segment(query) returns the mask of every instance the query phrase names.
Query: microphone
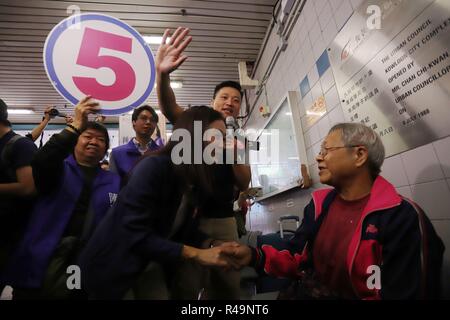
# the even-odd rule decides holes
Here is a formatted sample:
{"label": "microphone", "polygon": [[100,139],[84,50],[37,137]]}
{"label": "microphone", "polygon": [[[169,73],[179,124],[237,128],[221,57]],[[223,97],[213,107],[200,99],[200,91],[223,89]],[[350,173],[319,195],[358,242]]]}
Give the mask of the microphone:
{"label": "microphone", "polygon": [[232,133],[237,135],[238,136],[245,136],[245,134],[243,130],[241,129],[237,123],[235,118],[231,116],[227,116],[229,117],[226,117],[225,122],[227,130],[227,132],[232,132]]}
{"label": "microphone", "polygon": [[227,116],[225,120],[226,128],[229,129],[233,129],[233,130],[237,128],[237,126],[235,120],[232,116],[228,116],[228,118]]}
{"label": "microphone", "polygon": [[225,153],[223,154],[224,158],[224,163],[229,164],[234,164],[235,162],[235,149],[234,145],[235,141],[235,120],[232,116],[228,116],[225,120],[226,130],[226,137],[225,135],[226,142],[224,148]]}
{"label": "microphone", "polygon": [[227,135],[229,134],[233,135],[234,131],[236,134],[236,136],[240,136],[244,137],[245,143],[249,150],[259,151],[259,142],[257,141],[250,141],[246,138],[246,134],[245,133],[242,129],[240,129],[236,122],[235,118],[231,117],[233,116],[227,116],[225,120],[226,127],[227,131]]}

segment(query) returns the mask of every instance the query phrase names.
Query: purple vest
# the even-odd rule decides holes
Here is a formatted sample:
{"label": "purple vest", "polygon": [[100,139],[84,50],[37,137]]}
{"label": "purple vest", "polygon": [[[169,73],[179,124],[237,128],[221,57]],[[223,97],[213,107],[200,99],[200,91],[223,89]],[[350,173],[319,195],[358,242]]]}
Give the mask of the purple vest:
{"label": "purple vest", "polygon": [[[64,173],[59,186],[50,194],[39,197],[31,213],[30,219],[25,231],[23,240],[21,241],[5,271],[3,281],[9,285],[24,288],[37,288],[41,286],[49,263],[54,251],[57,247],[70,220],[71,216],[81,192],[83,183],[83,175],[72,155],[64,160]],[[99,171],[93,182],[90,204],[94,212],[93,227],[97,226],[115,200],[120,189],[120,178],[115,174],[102,170],[99,166]]]}
{"label": "purple vest", "polygon": [[[141,156],[141,154],[134,143],[132,138],[128,143],[117,147],[112,150],[112,154],[113,162],[111,169],[117,173],[123,180],[131,170],[137,162]],[[152,140],[149,147],[149,150],[153,151],[161,148],[161,146]]]}

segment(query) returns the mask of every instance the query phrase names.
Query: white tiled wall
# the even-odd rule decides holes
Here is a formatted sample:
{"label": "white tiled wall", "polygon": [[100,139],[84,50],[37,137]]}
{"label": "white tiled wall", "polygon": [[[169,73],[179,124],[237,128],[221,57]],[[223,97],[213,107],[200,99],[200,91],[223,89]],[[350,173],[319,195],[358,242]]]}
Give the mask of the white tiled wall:
{"label": "white tiled wall", "polygon": [[327,106],[327,110],[330,111],[334,109],[335,107],[340,106],[340,100],[338,92],[336,87],[333,81],[333,85],[325,94],[325,98]]}
{"label": "white tiled wall", "polygon": [[[320,143],[332,125],[345,121],[331,68],[320,78],[315,64],[319,57],[352,15],[354,9],[358,7],[363,0],[308,0],[288,41],[288,48],[280,57],[267,84],[268,99],[271,105],[277,104],[289,89],[299,91],[299,83],[308,75],[311,91],[299,103],[307,155],[308,167],[315,183],[314,188],[322,187],[318,181],[318,175],[315,157],[320,148]],[[446,280],[450,275],[450,137],[437,141],[386,159],[382,169],[382,174],[395,185],[399,193],[416,201],[425,211],[432,221],[438,233],[444,241],[447,248],[445,255],[445,270]],[[253,217],[257,217],[252,226],[253,230],[275,231],[278,227],[275,220],[282,214],[294,214],[302,215],[303,207],[311,198],[303,191],[294,191],[266,200],[264,204],[256,206],[252,213]],[[314,99],[322,95],[326,97],[327,113],[323,118],[310,127],[305,124],[305,107],[312,105]],[[278,43],[277,37],[273,31],[265,54],[255,74],[257,80],[263,74]],[[265,121],[257,112],[253,112],[247,124],[248,128],[260,128]],[[296,207],[287,208],[285,198],[294,198]],[[450,281],[444,281],[446,298],[450,298]],[[250,105],[254,103],[255,96],[253,92],[250,96]],[[259,104],[265,100],[262,95]]]}
{"label": "white tiled wall", "polygon": [[448,138],[437,141],[433,143],[434,148],[436,152],[437,156],[442,168],[444,174],[446,178],[450,178],[450,137],[448,137]]}
{"label": "white tiled wall", "polygon": [[[343,29],[342,28],[353,13],[353,9],[350,1],[348,0],[344,0],[340,6],[337,9],[334,14],[334,16],[338,29],[339,30]],[[331,3],[335,1],[331,0]]]}
{"label": "white tiled wall", "polygon": [[403,160],[404,167],[409,181],[411,185],[416,184],[433,181],[440,179],[444,179],[444,175],[433,146],[432,144],[428,144],[412,150],[406,152],[401,155]]}
{"label": "white tiled wall", "polygon": [[[334,76],[331,68],[329,68],[321,78],[320,81],[321,87],[324,93],[325,92],[329,92],[330,88],[331,89],[335,82],[334,80]],[[334,107],[339,101],[339,100],[333,105]]]}
{"label": "white tiled wall", "polygon": [[383,176],[391,182],[397,188],[406,186],[410,185],[404,168],[402,159],[401,155],[397,155],[389,158],[385,160],[383,167]]}

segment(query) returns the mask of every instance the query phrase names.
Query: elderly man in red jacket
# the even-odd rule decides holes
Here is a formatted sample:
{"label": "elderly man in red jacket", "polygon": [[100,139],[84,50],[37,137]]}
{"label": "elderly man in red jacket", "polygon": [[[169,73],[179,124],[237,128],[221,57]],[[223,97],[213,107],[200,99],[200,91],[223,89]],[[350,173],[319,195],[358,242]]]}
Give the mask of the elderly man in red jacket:
{"label": "elderly man in red jacket", "polygon": [[333,127],[326,138],[316,159],[318,163],[320,182],[334,187],[313,192],[311,201],[305,208],[302,224],[288,244],[289,250],[280,251],[266,244],[258,248],[229,244],[228,254],[234,257],[240,265],[252,265],[261,272],[277,277],[289,277],[297,280],[296,298],[393,299],[408,299],[435,298],[439,295],[440,272],[444,247],[428,218],[417,204],[399,195],[393,185],[379,175],[385,155],[384,147],[379,136],[371,129],[359,123],[343,123]]}

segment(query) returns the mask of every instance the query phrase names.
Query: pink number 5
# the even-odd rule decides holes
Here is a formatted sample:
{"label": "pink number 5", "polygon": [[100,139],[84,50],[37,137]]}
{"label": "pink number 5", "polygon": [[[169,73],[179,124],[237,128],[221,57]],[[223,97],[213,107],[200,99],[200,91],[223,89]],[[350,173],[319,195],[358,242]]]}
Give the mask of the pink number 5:
{"label": "pink number 5", "polygon": [[97,82],[96,78],[84,77],[73,77],[73,81],[80,91],[87,95],[92,95],[93,98],[105,101],[115,101],[124,99],[130,95],[134,90],[136,79],[135,73],[132,67],[125,61],[117,57],[101,55],[99,55],[100,48],[106,48],[123,52],[131,53],[132,43],[132,39],[122,36],[89,28],[86,28],[83,37],[76,64],[96,69],[103,67],[107,67],[115,73],[116,78],[114,83],[109,86],[105,86]]}

